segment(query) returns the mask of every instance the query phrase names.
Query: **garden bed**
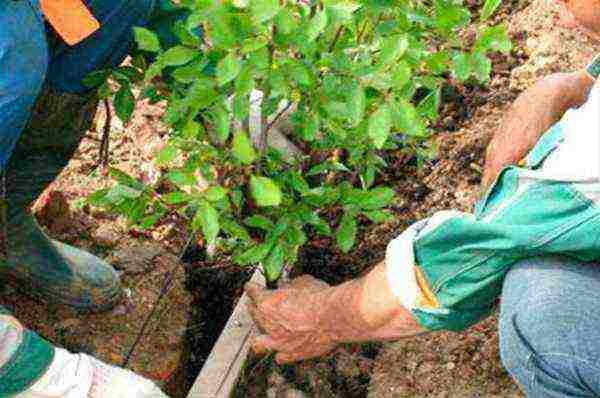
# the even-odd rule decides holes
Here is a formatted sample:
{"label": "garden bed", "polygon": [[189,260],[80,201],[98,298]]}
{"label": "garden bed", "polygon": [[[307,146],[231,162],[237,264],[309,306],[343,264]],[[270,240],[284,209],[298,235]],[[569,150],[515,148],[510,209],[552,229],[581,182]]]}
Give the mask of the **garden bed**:
{"label": "garden bed", "polygon": [[[224,260],[207,260],[193,241],[180,259],[187,240],[183,226],[172,220],[149,232],[141,233],[130,230],[124,220],[85,205],[80,198],[111,183],[97,165],[98,143],[107,114],[101,106],[96,121],[70,165],[47,193],[39,205],[40,220],[53,236],[106,257],[120,269],[128,292],[124,302],[109,314],[85,316],[35,303],[6,288],[0,299],[20,320],[53,342],[75,351],[87,352],[113,364],[122,364],[155,380],[173,397],[185,397],[196,379],[254,270],[241,271]],[[509,20],[515,48],[509,57],[495,57],[493,77],[488,88],[457,85],[445,91],[444,106],[438,127],[439,158],[421,168],[416,167],[415,160],[399,152],[390,154],[386,160],[389,165],[380,182],[394,187],[397,197],[393,206],[394,220],[386,224],[362,226],[357,246],[350,255],[341,253],[329,238],[310,239],[302,251],[297,269],[336,284],[362,274],[382,258],[388,241],[413,222],[438,210],[452,208],[468,210],[474,201],[480,179],[485,146],[505,110],[518,93],[538,78],[551,72],[571,70],[584,65],[596,49],[553,24],[553,6],[550,0],[506,2],[496,19]],[[495,317],[460,334],[445,333],[388,344],[347,345],[326,358],[289,366],[276,366],[270,357],[259,359],[250,356],[240,375],[236,397],[286,397],[307,395],[317,397],[360,397],[511,396],[519,394],[499,362]],[[137,108],[132,122],[125,129],[116,119],[112,121],[111,164],[148,182],[156,178],[152,155],[165,141],[159,119],[164,109],[157,105],[143,104]],[[148,315],[158,302],[158,309],[148,322]],[[143,324],[148,326],[136,345]]]}

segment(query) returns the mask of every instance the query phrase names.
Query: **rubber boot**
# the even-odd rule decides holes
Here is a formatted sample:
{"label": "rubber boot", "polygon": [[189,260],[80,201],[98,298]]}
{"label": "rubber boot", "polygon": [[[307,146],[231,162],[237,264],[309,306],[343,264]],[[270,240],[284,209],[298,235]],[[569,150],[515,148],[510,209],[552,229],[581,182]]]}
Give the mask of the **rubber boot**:
{"label": "rubber boot", "polygon": [[102,260],[86,252],[50,239],[42,230],[30,212],[30,208],[36,199],[64,168],[77,148],[82,137],[93,120],[97,104],[96,100],[70,94],[57,93],[47,87],[40,97],[30,125],[25,129],[6,169],[7,235],[7,264],[1,267],[2,274],[20,290],[27,294],[50,303],[61,304],[88,311],[101,311],[109,309],[119,300],[121,293],[119,278],[113,268]]}

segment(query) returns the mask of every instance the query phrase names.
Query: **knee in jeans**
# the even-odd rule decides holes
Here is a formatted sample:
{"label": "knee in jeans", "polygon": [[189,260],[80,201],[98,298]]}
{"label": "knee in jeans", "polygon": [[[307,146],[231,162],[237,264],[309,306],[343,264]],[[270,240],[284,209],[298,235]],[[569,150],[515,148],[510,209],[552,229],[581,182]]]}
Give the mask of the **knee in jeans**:
{"label": "knee in jeans", "polygon": [[540,308],[533,308],[529,310],[515,313],[500,319],[500,354],[503,365],[520,386],[528,393],[541,394],[546,391],[574,394],[586,394],[593,393],[596,387],[594,382],[600,369],[595,364],[594,354],[589,352],[577,340],[573,319],[567,316],[560,316],[551,305]]}

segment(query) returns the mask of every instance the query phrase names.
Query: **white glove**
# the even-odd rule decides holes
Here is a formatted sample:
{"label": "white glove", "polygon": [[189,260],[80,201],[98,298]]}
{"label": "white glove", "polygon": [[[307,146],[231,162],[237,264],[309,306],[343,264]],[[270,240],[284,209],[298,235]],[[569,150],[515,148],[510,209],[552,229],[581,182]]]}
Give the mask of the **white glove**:
{"label": "white glove", "polygon": [[83,354],[72,354],[63,349],[55,348],[55,355],[51,366],[41,379],[25,392],[20,394],[15,398],[161,398],[168,398],[154,383],[128,370],[106,364],[90,356]]}

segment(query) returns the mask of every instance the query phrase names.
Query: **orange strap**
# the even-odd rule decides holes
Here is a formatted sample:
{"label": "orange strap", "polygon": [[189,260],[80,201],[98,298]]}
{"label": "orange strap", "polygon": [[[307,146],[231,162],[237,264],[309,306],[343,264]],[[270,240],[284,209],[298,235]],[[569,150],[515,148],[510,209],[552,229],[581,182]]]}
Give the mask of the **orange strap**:
{"label": "orange strap", "polygon": [[48,21],[67,44],[74,45],[80,42],[96,31],[100,28],[100,24],[83,2],[82,0],[41,0],[40,2],[42,11]]}

